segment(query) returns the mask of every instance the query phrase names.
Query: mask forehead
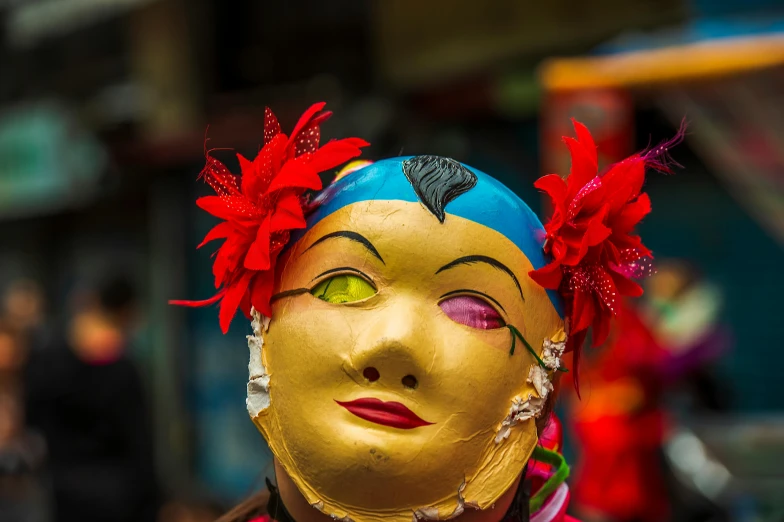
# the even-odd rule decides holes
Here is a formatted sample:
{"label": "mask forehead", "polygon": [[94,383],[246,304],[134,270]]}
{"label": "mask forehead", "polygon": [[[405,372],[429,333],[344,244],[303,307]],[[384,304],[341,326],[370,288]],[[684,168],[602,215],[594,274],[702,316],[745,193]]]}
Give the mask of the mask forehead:
{"label": "mask forehead", "polygon": [[[454,215],[477,223],[500,233],[523,252],[535,270],[544,266],[550,261],[543,251],[545,233],[541,222],[525,202],[505,186],[487,174],[469,166],[464,166],[477,176],[477,182],[475,186],[446,205],[447,216]],[[363,201],[380,200],[420,202],[413,187],[403,172],[403,163],[411,157],[400,157],[379,161],[340,179],[327,188],[318,198],[318,208],[308,217],[307,228],[294,237],[295,242],[318,222],[346,206]],[[547,290],[548,296],[557,311],[562,317],[562,302],[556,292]]]}

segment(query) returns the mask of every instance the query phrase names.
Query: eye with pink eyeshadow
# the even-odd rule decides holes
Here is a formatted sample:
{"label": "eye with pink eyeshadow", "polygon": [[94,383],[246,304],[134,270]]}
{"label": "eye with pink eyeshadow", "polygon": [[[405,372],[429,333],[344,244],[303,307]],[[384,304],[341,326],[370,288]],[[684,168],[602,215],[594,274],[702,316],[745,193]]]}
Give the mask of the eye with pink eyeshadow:
{"label": "eye with pink eyeshadow", "polygon": [[468,295],[458,295],[444,300],[439,303],[439,306],[450,319],[456,322],[473,328],[489,330],[490,329],[496,329],[504,327],[506,324],[498,311],[482,298]]}

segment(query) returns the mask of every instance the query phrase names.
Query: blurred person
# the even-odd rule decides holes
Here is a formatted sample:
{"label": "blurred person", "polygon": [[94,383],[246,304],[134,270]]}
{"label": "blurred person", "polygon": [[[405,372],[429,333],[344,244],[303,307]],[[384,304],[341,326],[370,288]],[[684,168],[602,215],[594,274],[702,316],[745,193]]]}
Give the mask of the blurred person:
{"label": "blurred person", "polygon": [[637,310],[628,303],[622,306],[613,336],[608,344],[588,354],[580,370],[584,389],[582,399],[571,394],[569,403],[570,419],[577,444],[577,460],[573,485],[576,506],[581,517],[588,522],[662,522],[669,519],[670,508],[660,451],[668,429],[669,418],[660,401],[663,385],[661,370],[669,355],[658,343]]}
{"label": "blurred person", "polygon": [[[666,391],[661,402],[670,412],[675,422],[685,418],[687,423],[702,414],[713,415],[729,410],[733,391],[729,381],[718,373],[716,362],[732,348],[733,338],[729,329],[722,321],[723,297],[721,289],[701,275],[693,265],[682,260],[668,260],[657,265],[658,271],[646,281],[646,297],[641,303],[644,317],[659,345],[667,351],[666,363],[661,369],[660,376]],[[665,458],[665,472],[672,505],[672,520],[693,522],[728,520],[729,516],[715,500],[694,492],[699,490],[684,473],[673,468],[678,465]],[[669,438],[664,441],[666,451],[670,442]]]}
{"label": "blurred person", "polygon": [[7,321],[24,337],[24,341],[30,350],[38,350],[47,344],[47,337],[44,320],[46,302],[43,290],[39,284],[33,280],[27,279],[20,279],[11,283],[4,293],[2,301],[2,312]]}
{"label": "blurred person", "polygon": [[224,508],[219,503],[203,498],[176,498],[164,504],[159,513],[157,522],[212,522],[218,518],[224,512]]}
{"label": "blurred person", "polygon": [[56,521],[81,521],[143,522],[155,520],[159,502],[154,462],[150,416],[139,372],[127,354],[129,338],[138,316],[135,288],[126,277],[114,277],[103,283],[95,297],[74,314],[65,333],[57,337],[51,346],[32,355],[27,372],[29,423],[42,431],[49,448],[49,463],[54,487]]}
{"label": "blurred person", "polygon": [[26,347],[20,334],[8,321],[0,321],[0,522],[47,522],[51,501],[43,468],[45,453],[45,444],[41,437],[30,431],[25,424],[22,386],[20,373],[26,357]]}
{"label": "blurred person", "polygon": [[0,385],[0,522],[48,522],[50,518],[51,500],[47,478],[44,472],[45,444],[41,438],[27,430],[25,426],[21,393],[13,383],[5,382]]}
{"label": "blurred person", "polygon": [[672,481],[662,458],[662,450],[674,421],[668,399],[674,395],[689,397],[685,408],[689,414],[705,411],[720,411],[727,407],[729,393],[713,374],[712,365],[729,346],[729,336],[718,320],[722,297],[716,287],[699,277],[694,269],[682,262],[666,261],[657,265],[657,272],[646,279],[646,294],[638,307],[627,304],[621,314],[612,342],[589,357],[583,368],[584,381],[589,387],[582,401],[572,401],[573,427],[580,449],[575,479],[575,499],[585,520],[610,521],[649,521],[702,519],[683,515],[690,508],[674,502]]}
{"label": "blurred person", "polygon": [[23,338],[18,329],[9,321],[4,319],[0,319],[0,381],[18,381],[22,367],[27,359],[27,353],[28,351]]}
{"label": "blurred person", "polygon": [[725,411],[729,408],[732,394],[726,379],[719,379],[716,374],[715,364],[732,346],[733,338],[728,328],[721,320],[723,297],[719,287],[700,275],[695,267],[681,260],[670,260],[657,264],[657,272],[646,280],[646,298],[641,302],[643,315],[658,342],[670,355],[663,370],[663,378],[671,385],[679,385],[674,388],[676,398],[685,399],[680,406],[693,413],[701,411]]}

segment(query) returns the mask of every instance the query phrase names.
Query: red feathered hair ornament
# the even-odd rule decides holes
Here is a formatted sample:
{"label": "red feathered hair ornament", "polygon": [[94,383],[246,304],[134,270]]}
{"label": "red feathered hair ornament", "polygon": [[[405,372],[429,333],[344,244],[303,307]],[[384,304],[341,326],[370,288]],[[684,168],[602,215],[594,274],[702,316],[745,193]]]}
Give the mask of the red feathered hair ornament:
{"label": "red feathered hair ornament", "polygon": [[564,299],[569,331],[567,351],[574,351],[575,380],[580,352],[590,326],[592,330],[593,346],[601,345],[609,335],[611,318],[619,313],[619,301],[622,296],[637,297],[644,291],[634,280],[650,272],[652,253],[635,233],[635,227],[651,209],[649,196],[642,192],[647,167],[671,174],[666,150],[682,140],[685,128],[683,124],[676,137],[646,153],[636,154],[612,166],[603,174],[599,175],[597,149],[591,134],[583,124],[573,120],[577,138],[567,137],[562,138],[570,152],[572,165],[567,180],[554,173],[538,179],[534,186],[547,194],[552,201],[553,216],[545,226],[546,238],[544,250],[554,258],[550,264],[529,273],[530,277],[542,287],[559,291]]}
{"label": "red feathered hair ornament", "polygon": [[269,318],[277,257],[289,240],[291,230],[306,228],[303,194],[307,190],[318,190],[323,187],[319,173],[336,167],[361,154],[360,148],[369,145],[363,139],[351,138],[331,141],[320,147],[320,125],[331,116],[331,112],[323,110],[326,103],[316,103],[302,115],[290,136],[283,134],[276,118],[269,108],[265,110],[264,145],[253,162],[238,154],[242,176],[235,176],[221,162],[207,154],[207,162],[200,175],[217,194],[199,198],[196,205],[214,216],[223,220],[210,231],[199,246],[218,239],[226,240],[214,255],[213,272],[217,292],[212,298],[201,301],[171,301],[174,304],[197,307],[220,302],[219,321],[222,332],[227,333],[231,321],[239,307],[249,318],[251,306]]}

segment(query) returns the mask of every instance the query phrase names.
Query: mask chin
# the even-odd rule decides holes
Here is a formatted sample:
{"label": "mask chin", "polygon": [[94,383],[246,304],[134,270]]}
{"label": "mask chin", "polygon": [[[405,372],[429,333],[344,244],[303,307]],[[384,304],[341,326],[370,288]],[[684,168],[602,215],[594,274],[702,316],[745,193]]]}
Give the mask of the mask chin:
{"label": "mask chin", "polygon": [[[471,475],[454,477],[451,490],[427,499],[409,500],[415,493],[433,490],[426,487],[435,480],[444,483],[443,477],[455,473],[452,460],[445,460],[427,470],[427,474],[423,476],[421,471],[400,466],[396,473],[388,475],[381,483],[381,488],[370,486],[345,497],[341,484],[367,482],[372,472],[366,473],[362,467],[343,461],[343,471],[327,475],[309,473],[319,462],[301,461],[288,448],[280,426],[274,426],[275,398],[273,394],[270,408],[256,417],[254,421],[268,440],[275,456],[279,480],[283,479],[291,483],[297,492],[283,496],[287,506],[292,502],[314,508],[336,520],[410,522],[414,512],[420,520],[439,520],[453,518],[467,510],[500,508],[507,493],[513,490],[531,455],[538,440],[534,417],[517,423],[503,440],[495,443],[495,428],[480,435],[485,441]],[[325,482],[330,482],[338,486],[335,490],[336,496],[325,495]],[[364,499],[372,499],[372,504],[359,503]],[[388,498],[380,498],[379,493],[389,493]],[[367,494],[371,487],[373,495]]]}

